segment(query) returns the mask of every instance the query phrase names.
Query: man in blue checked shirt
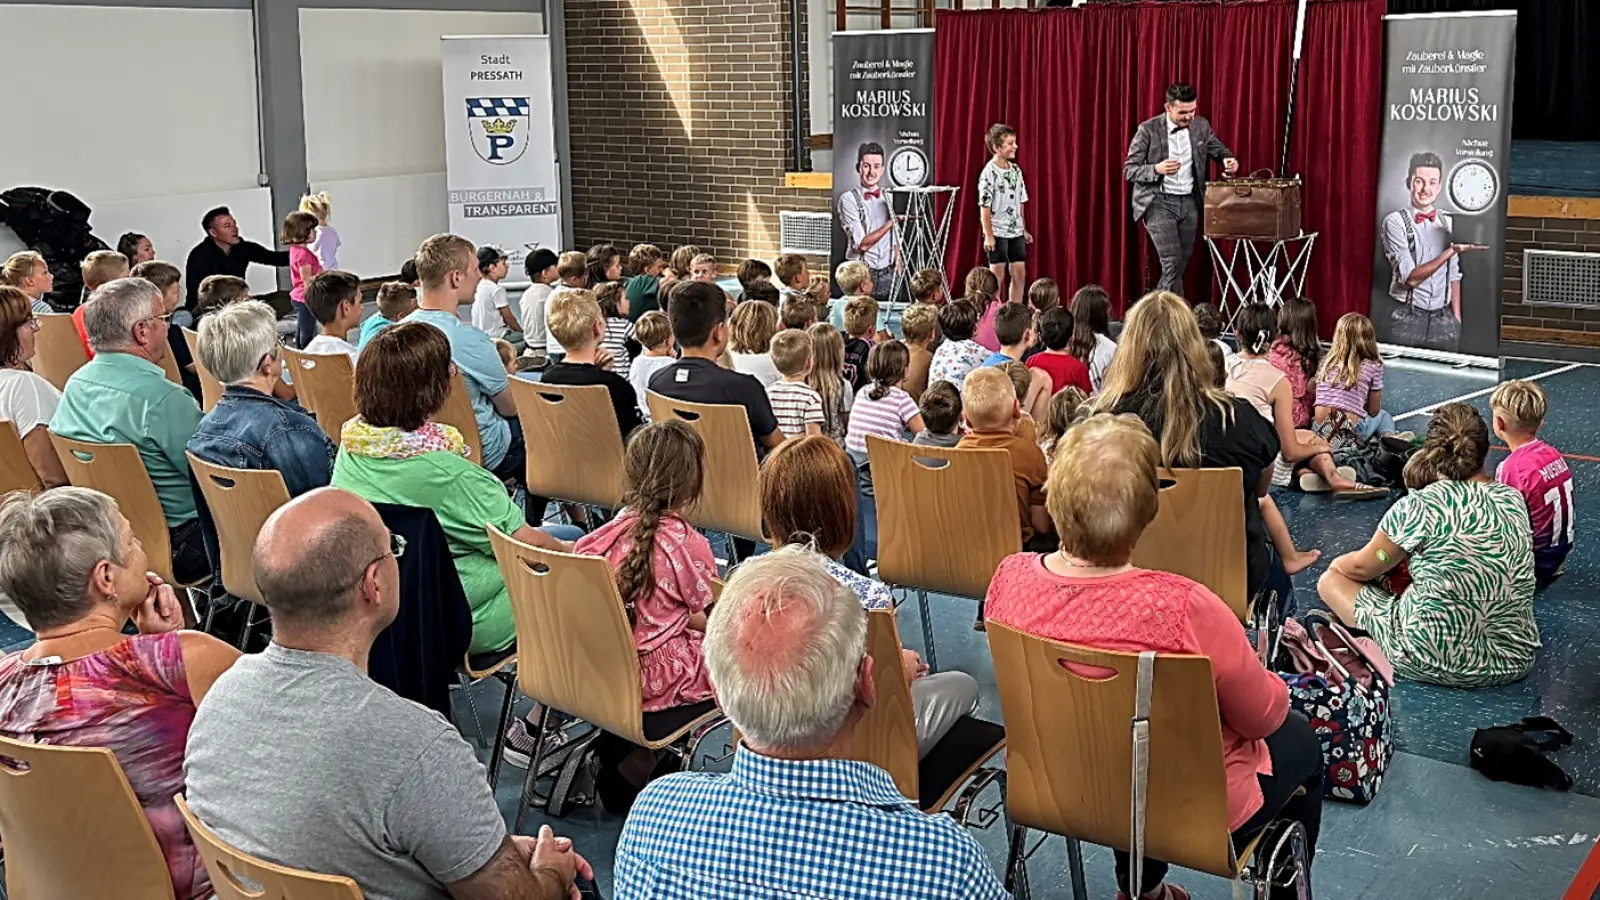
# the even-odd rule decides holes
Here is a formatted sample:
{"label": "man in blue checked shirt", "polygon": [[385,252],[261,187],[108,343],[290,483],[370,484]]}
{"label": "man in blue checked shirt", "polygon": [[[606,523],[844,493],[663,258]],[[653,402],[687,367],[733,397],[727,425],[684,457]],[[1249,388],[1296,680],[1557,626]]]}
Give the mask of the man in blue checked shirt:
{"label": "man in blue checked shirt", "polygon": [[981,900],[1008,897],[980,846],[951,817],[926,815],[898,791],[886,771],[848,758],[857,722],[875,700],[871,661],[866,652],[867,616],[855,594],[827,573],[815,551],[791,545],[744,563],[727,582],[702,643],[705,662],[723,709],[744,736],[730,774],[678,773],[656,780],[639,795],[622,833],[615,859],[617,897],[665,900],[742,900],[804,896],[909,900]]}

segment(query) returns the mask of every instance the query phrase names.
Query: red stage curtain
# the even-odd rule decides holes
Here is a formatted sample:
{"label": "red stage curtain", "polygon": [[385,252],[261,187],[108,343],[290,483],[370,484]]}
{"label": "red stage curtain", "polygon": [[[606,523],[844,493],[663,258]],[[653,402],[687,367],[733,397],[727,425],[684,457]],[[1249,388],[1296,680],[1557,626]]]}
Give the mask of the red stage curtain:
{"label": "red stage curtain", "polygon": [[[1132,221],[1121,163],[1137,123],[1160,112],[1167,84],[1182,79],[1197,85],[1201,109],[1247,170],[1277,167],[1285,119],[1295,10],[1294,0],[1251,0],[1244,2],[1092,4],[1078,9],[940,12],[937,21],[935,95],[936,178],[960,187],[946,264],[956,278],[981,261],[981,237],[974,193],[977,176],[988,156],[982,137],[991,123],[1004,121],[1020,129],[1020,157],[1032,198],[1026,214],[1036,242],[1030,249],[1030,277],[1053,276],[1067,295],[1086,282],[1104,284],[1119,311],[1156,279],[1155,255],[1142,228]],[[1381,88],[1381,0],[1314,0],[1309,14],[1292,163],[1309,181],[1306,229],[1322,231],[1307,289],[1329,316],[1365,306],[1371,262]],[[1215,293],[1204,244],[1198,242],[1188,278],[1191,298],[1211,297]]]}

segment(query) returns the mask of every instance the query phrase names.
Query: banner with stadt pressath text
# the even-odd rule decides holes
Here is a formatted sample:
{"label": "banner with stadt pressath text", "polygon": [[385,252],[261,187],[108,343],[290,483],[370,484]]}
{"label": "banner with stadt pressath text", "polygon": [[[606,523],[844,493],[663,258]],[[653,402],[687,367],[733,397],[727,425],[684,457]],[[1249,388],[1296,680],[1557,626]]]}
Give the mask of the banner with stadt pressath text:
{"label": "banner with stadt pressath text", "polygon": [[934,32],[931,28],[834,33],[833,209],[836,216],[831,255],[834,268],[845,259],[864,260],[873,273],[874,293],[881,300],[888,300],[899,255],[892,217],[905,212],[906,198],[894,195],[894,189],[932,185]]}
{"label": "banner with stadt pressath text", "polygon": [[1379,342],[1428,356],[1459,355],[1486,361],[1498,356],[1514,68],[1516,16],[1514,12],[1402,15],[1386,17],[1385,110],[1377,200],[1379,221],[1371,315]]}
{"label": "banner with stadt pressath text", "polygon": [[546,36],[448,36],[441,38],[449,229],[479,245],[496,244],[508,252],[511,272],[521,274],[526,254],[534,247],[561,248],[560,194],[554,136],[549,42]]}

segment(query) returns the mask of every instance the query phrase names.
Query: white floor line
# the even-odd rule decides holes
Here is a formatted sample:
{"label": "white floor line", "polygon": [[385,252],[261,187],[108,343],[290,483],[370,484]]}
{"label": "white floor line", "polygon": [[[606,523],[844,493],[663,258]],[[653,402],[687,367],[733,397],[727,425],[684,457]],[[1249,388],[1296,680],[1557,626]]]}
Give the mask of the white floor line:
{"label": "white floor line", "polygon": [[[1499,386],[1497,385],[1436,402],[1420,408],[1397,415],[1393,417],[1398,421],[1417,416],[1429,415],[1439,408],[1450,403],[1461,402],[1491,394]],[[1587,367],[1586,363],[1573,363],[1530,376],[1521,380],[1536,381],[1582,368]]]}

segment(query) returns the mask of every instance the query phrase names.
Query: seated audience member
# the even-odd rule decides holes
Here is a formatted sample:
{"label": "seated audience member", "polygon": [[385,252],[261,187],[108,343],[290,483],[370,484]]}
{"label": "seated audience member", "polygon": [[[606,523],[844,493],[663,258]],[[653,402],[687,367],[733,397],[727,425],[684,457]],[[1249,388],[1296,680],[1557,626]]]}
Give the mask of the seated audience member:
{"label": "seated audience member", "polygon": [[[1000,366],[1010,362],[1021,363],[1028,351],[1036,343],[1035,313],[1032,307],[1024,304],[1007,302],[995,314],[994,326],[996,337],[1002,347],[984,360],[984,366]],[[1042,418],[1052,390],[1052,376],[1043,369],[1027,369],[1024,374],[1032,381],[1023,406],[1024,411],[1036,418]]]}
{"label": "seated audience member", "polygon": [[873,323],[857,335],[870,342],[891,337],[887,330],[887,310],[875,301],[875,290],[888,291],[886,286],[874,285],[870,269],[861,260],[852,260],[841,263],[834,276],[844,297],[828,300],[829,322],[848,336],[852,334],[848,326],[846,315],[849,302],[859,299],[873,299]]}
{"label": "seated audience member", "polygon": [[766,262],[758,259],[750,258],[742,261],[735,273],[741,287],[741,294],[738,300],[741,304],[750,299],[748,293],[753,286],[760,285],[772,286],[771,281],[773,270]]}
{"label": "seated audience member", "polygon": [[1225,325],[1222,314],[1216,305],[1208,302],[1202,302],[1194,306],[1192,310],[1203,339],[1216,346],[1223,353],[1225,368],[1231,366],[1235,353],[1234,349],[1221,338]]}
{"label": "seated audience member", "polygon": [[938,320],[943,339],[934,353],[930,363],[929,382],[947,381],[960,390],[968,373],[977,368],[988,358],[989,351],[972,339],[978,321],[980,308],[977,301],[971,298],[963,298],[944,305],[939,312]]}
{"label": "seated audience member", "polygon": [[[111,749],[146,814],[171,876],[176,899],[210,897],[209,878],[172,801],[183,788],[183,746],[197,708],[218,676],[240,656],[237,650],[206,634],[181,630],[184,615],[173,589],[147,570],[151,562],[112,498],[89,489],[64,487],[40,494],[12,493],[0,506],[0,593],[14,601],[38,639],[25,650],[0,658],[0,736],[31,743]],[[138,633],[123,633],[130,618]]]}
{"label": "seated audience member", "polygon": [[[773,362],[770,352],[771,340],[778,331],[778,312],[775,305],[765,302],[753,302],[747,300],[734,309],[730,322],[730,340],[729,351],[733,370],[755,377],[765,390],[782,377]],[[757,287],[752,287],[751,292],[767,293]]]}
{"label": "seated audience member", "polygon": [[682,359],[658,371],[649,382],[649,390],[669,398],[696,403],[740,405],[745,409],[758,457],[784,440],[763,385],[755,377],[721,368],[716,361],[729,344],[729,329],[724,292],[714,284],[697,281],[676,286],[671,292],[668,312],[673,333],[682,349]]}
{"label": "seated audience member", "polygon": [[763,280],[752,283],[744,293],[741,302],[760,301],[772,306],[775,312],[779,312],[781,297],[777,287],[772,284],[770,280]]}
{"label": "seated audience member", "polygon": [[782,378],[767,388],[767,394],[780,430],[786,438],[791,438],[822,434],[825,421],[822,399],[815,389],[806,383],[811,372],[814,352],[811,338],[805,332],[791,329],[775,334],[771,341],[771,357]]}
{"label": "seated audience member", "polygon": [[1048,389],[1048,379],[1038,370],[1030,369],[1020,361],[1009,359],[994,367],[1004,372],[1011,381],[1024,416],[1018,431],[1036,441],[1038,436],[1038,425],[1048,414],[1048,406],[1051,395]]}
{"label": "seated audience member", "polygon": [[141,263],[154,260],[155,254],[153,244],[146,235],[130,231],[121,235],[117,241],[116,251],[123,254],[129,261],[130,265],[136,267]]}
{"label": "seated audience member", "polygon": [[315,354],[347,354],[353,363],[358,357],[359,349],[347,339],[349,332],[359,326],[362,310],[359,279],[353,274],[336,269],[317,274],[307,287],[305,305],[319,325],[320,332],[304,346],[304,352]]}
{"label": "seated audience member", "polygon": [[686,281],[692,279],[693,263],[694,259],[702,255],[702,250],[698,245],[687,244],[676,247],[670,257],[664,275],[669,276],[671,281]]}
{"label": "seated audience member", "polygon": [[1356,313],[1347,313],[1338,320],[1330,350],[1323,360],[1315,388],[1315,429],[1324,436],[1335,435],[1341,432],[1352,433],[1356,440],[1365,441],[1374,436],[1392,434],[1396,431],[1394,418],[1381,408],[1384,366],[1378,351],[1373,323],[1366,316]]}
{"label": "seated audience member", "polygon": [[[1306,828],[1308,860],[1315,852],[1321,817],[1323,766],[1319,743],[1306,718],[1291,711],[1284,681],[1261,664],[1233,612],[1211,591],[1180,575],[1136,568],[1129,562],[1136,543],[1157,512],[1161,455],[1147,428],[1134,417],[1098,415],[1072,428],[1063,439],[1046,492],[1062,548],[1049,554],[1020,553],[1000,563],[984,603],[989,621],[1047,639],[1125,653],[1195,654],[1210,658],[1221,722],[1229,825],[1235,846],[1241,848],[1275,818],[1299,821]],[[1147,857],[1137,894],[1145,900],[1187,900],[1188,892],[1174,885],[1162,886],[1168,865]],[[1116,877],[1122,900],[1136,893],[1129,884],[1130,854],[1115,851]],[[1273,900],[1299,897],[1293,888],[1273,888]]]}
{"label": "seated audience member", "polygon": [[[520,483],[525,475],[525,450],[506,372],[489,336],[459,319],[459,304],[474,294],[479,275],[473,246],[468,240],[454,235],[434,235],[422,244],[416,257],[421,289],[417,310],[406,317],[405,322],[421,322],[440,330],[449,340],[450,360],[464,378],[482,442],[482,465],[501,480]],[[396,371],[397,385],[405,385],[411,375],[404,369]],[[543,504],[534,510],[530,501],[530,512],[542,517]],[[438,399],[441,407],[444,401],[443,394]]]}
{"label": "seated audience member", "polygon": [[868,358],[874,343],[874,323],[879,317],[879,305],[874,297],[868,296],[850,297],[844,308],[844,372],[855,391],[860,392],[870,379],[867,369]]}
{"label": "seated audience member", "polygon": [[250,289],[246,280],[241,277],[226,275],[211,275],[201,283],[198,292],[198,307],[195,312],[195,330],[204,316],[231,303],[251,299]]}
{"label": "seated audience member", "polygon": [[206,212],[201,223],[207,236],[189,252],[184,268],[188,308],[193,309],[199,298],[199,288],[204,279],[213,275],[228,275],[243,278],[250,263],[283,268],[290,265],[289,251],[276,251],[240,237],[237,222],[227,207],[217,207]]}
{"label": "seated audience member", "polygon": [[130,443],[138,450],[162,507],[169,532],[174,578],[181,584],[193,584],[209,572],[185,451],[203,416],[192,394],[168,379],[160,364],[168,345],[163,301],[158,288],[143,279],[123,278],[97,289],[85,308],[85,325],[96,356],[71,377],[50,425],[52,432],[68,438],[98,444]]}
{"label": "seated audience member", "polygon": [[525,260],[525,273],[530,283],[521,296],[519,303],[521,315],[520,319],[526,348],[524,354],[535,360],[535,367],[541,366],[547,357],[548,347],[546,305],[560,278],[558,267],[559,258],[555,252],[547,248],[539,248],[530,252]]}
{"label": "seated audience member", "polygon": [[31,467],[45,489],[67,484],[68,480],[61,462],[50,439],[50,424],[61,399],[61,393],[49,382],[32,371],[31,361],[34,357],[39,323],[29,298],[20,288],[0,284],[0,419],[9,420],[15,428]]}
{"label": "seated audience member", "polygon": [[417,266],[415,257],[405,259],[400,267],[399,280],[409,284],[414,287],[420,287],[420,282],[417,276]]}
{"label": "seated audience member", "polygon": [[[707,538],[682,516],[699,499],[704,482],[704,442],[684,421],[668,420],[646,426],[629,441],[625,452],[623,508],[616,517],[578,541],[573,552],[605,557],[612,565],[638,654],[644,712],[654,712],[715,699],[702,659],[701,646],[718,566]],[[602,763],[595,785],[604,807],[615,812],[626,812],[657,762],[653,753],[607,732],[596,749]]]}
{"label": "seated audience member", "polygon": [[371,502],[430,508],[435,512],[448,540],[473,617],[472,654],[502,650],[514,642],[515,631],[507,592],[484,527],[489,524],[534,546],[565,551],[581,532],[571,526],[551,526],[543,531],[528,524],[497,476],[465,456],[466,448],[457,429],[431,421],[444,405],[450,388],[450,346],[439,331],[421,322],[405,322],[377,335],[355,369],[355,401],[359,416],[344,425],[331,483]]}
{"label": "seated audience member", "polygon": [[647,422],[650,418],[648,399],[649,382],[658,371],[677,362],[673,352],[674,337],[671,328],[670,318],[657,308],[640,317],[635,324],[635,338],[640,344],[643,352],[631,362],[628,380],[634,389],[641,417]]}
{"label": "seated audience member", "polygon": [[1492,394],[1490,403],[1495,435],[1505,441],[1511,452],[1497,469],[1496,480],[1517,489],[1523,496],[1530,512],[1536,580],[1543,587],[1560,575],[1565,560],[1574,545],[1576,515],[1572,475],[1561,453],[1537,437],[1548,410],[1546,395],[1535,382],[1518,380],[1501,383]]}
{"label": "seated audience member", "polygon": [[1039,335],[1043,349],[1029,357],[1026,362],[1029,368],[1044,371],[1049,377],[1052,397],[1068,386],[1075,387],[1086,396],[1094,390],[1087,365],[1069,351],[1075,325],[1071,312],[1058,304],[1039,314]]}
{"label": "seated audience member", "polygon": [[924,429],[915,436],[912,443],[916,445],[955,448],[960,440],[960,425],[962,417],[962,403],[960,391],[948,381],[935,381],[925,391],[919,403],[919,411],[924,423]]}
{"label": "seated audience member", "polygon": [[585,255],[587,285],[591,290],[606,282],[620,282],[622,278],[622,254],[615,245],[608,243],[592,245]]}
{"label": "seated audience member", "polygon": [[495,339],[494,343],[498,355],[506,371],[508,376],[515,376],[518,372],[518,355],[516,349],[507,341],[503,339]]}
{"label": "seated audience member", "polygon": [[362,321],[356,350],[364,349],[376,334],[402,320],[417,308],[417,293],[414,287],[404,281],[389,281],[380,286],[376,299],[377,313]]}
{"label": "seated audience member", "polygon": [[980,312],[975,330],[974,339],[988,351],[992,352],[1000,350],[1000,343],[994,332],[994,319],[1004,301],[1000,296],[1000,282],[988,267],[975,267],[968,272],[964,284],[964,296],[974,300]]}
{"label": "seated audience member", "polygon": [[902,313],[901,327],[908,352],[907,374],[904,389],[915,400],[919,399],[928,386],[932,359],[932,348],[938,337],[938,308],[928,304],[918,303],[907,307]]}
{"label": "seated audience member", "polygon": [[1087,402],[1086,393],[1074,385],[1063,388],[1050,398],[1047,415],[1040,424],[1038,444],[1046,459],[1047,468],[1054,463],[1060,440],[1079,419],[1079,412]]}
{"label": "seated audience member", "polygon": [[774,261],[774,273],[779,284],[780,306],[786,307],[790,301],[803,297],[812,275],[806,257],[796,254],[783,254]]}
{"label": "seated audience member", "polygon": [[137,264],[130,273],[134,277],[143,278],[156,286],[162,292],[164,310],[168,317],[168,339],[170,352],[184,385],[198,401],[202,396],[201,387],[191,351],[182,328],[171,319],[182,303],[182,273],[172,264],[161,261],[152,260]]}
{"label": "seated audience member", "polygon": [[[927,815],[899,792],[884,769],[848,758],[857,724],[875,700],[864,608],[853,592],[830,574],[814,552],[790,545],[746,562],[733,572],[710,621],[702,648],[719,703],[743,737],[730,774],[676,773],[657,780],[643,790],[625,824],[615,856],[616,892],[619,897],[825,896],[839,900],[891,896],[905,900],[979,900],[1008,897],[982,848],[953,818]],[[819,838],[829,843],[827,852],[817,852]]]}
{"label": "seated audience member", "polygon": [[494,339],[511,338],[514,346],[521,339],[522,329],[510,307],[507,291],[501,283],[509,273],[509,258],[500,247],[486,245],[477,249],[477,262],[481,278],[476,288],[470,314],[473,326],[484,332]]}
{"label": "seated audience member", "polygon": [[[79,304],[72,314],[75,328],[89,358],[93,358],[95,352],[88,341],[83,320],[85,303],[96,289],[116,279],[127,277],[132,273],[126,257],[115,251],[101,250],[92,252],[85,257],[80,269],[83,285],[83,291]],[[166,299],[163,295],[164,306]]]}
{"label": "seated audience member", "polygon": [[1096,412],[1131,413],[1143,420],[1159,442],[1162,465],[1168,468],[1241,468],[1242,477],[1248,589],[1252,599],[1275,595],[1285,612],[1293,611],[1293,586],[1267,534],[1258,499],[1266,494],[1274,461],[1280,449],[1277,433],[1246,399],[1237,398],[1214,386],[1214,371],[1188,303],[1171,292],[1151,292],[1138,301],[1129,312],[1118,349],[1093,407]]}
{"label": "seated audience member", "polygon": [[782,328],[787,329],[807,330],[818,322],[818,307],[810,298],[809,294],[801,294],[785,301],[780,313]]}
{"label": "seated audience member", "polygon": [[961,449],[1001,449],[1008,453],[1013,472],[1022,543],[1026,548],[1036,536],[1041,536],[1041,545],[1049,543],[1048,537],[1053,529],[1045,504],[1044,486],[1049,473],[1044,457],[1036,441],[1036,430],[1029,436],[1018,432],[1024,417],[1011,380],[1003,371],[990,367],[974,371],[967,379],[961,393],[965,432],[956,445]]}
{"label": "seated audience member", "polygon": [[196,456],[213,464],[241,469],[279,471],[291,497],[329,484],[337,448],[319,425],[302,410],[273,396],[283,368],[274,310],[263,302],[250,300],[227,306],[207,316],[201,325],[198,347],[200,361],[224,387],[221,399],[202,420],[186,448]]}
{"label": "seated audience member", "polygon": [[[1516,488],[1493,481],[1482,470],[1490,446],[1488,430],[1477,411],[1462,402],[1438,408],[1429,422],[1424,445],[1405,466],[1405,482],[1410,491],[1387,511],[1367,546],[1336,558],[1318,582],[1319,597],[1345,622],[1371,632],[1402,677],[1454,687],[1473,688],[1517,682],[1530,672],[1541,641],[1533,610],[1535,566],[1528,508]],[[1404,562],[1411,581],[1401,592],[1392,589],[1386,577]]]}
{"label": "seated audience member", "polygon": [[812,341],[812,370],[805,382],[817,392],[823,403],[824,424],[823,433],[843,448],[848,428],[848,417],[854,401],[854,388],[844,374],[843,364],[844,343],[841,333],[827,322],[817,322],[806,330]]}
{"label": "seated audience member", "polygon": [[[280,865],[351,878],[371,900],[438,900],[509,897],[566,900],[575,877],[593,878],[587,863],[545,827],[537,838],[510,836],[474,749],[443,716],[372,681],[366,669],[371,644],[399,615],[399,555],[404,552],[372,505],[345,491],[325,488],[297,498],[271,515],[255,542],[255,575],[273,622],[273,640],[266,650],[241,660],[214,685],[190,729],[185,760],[186,800],[196,818],[235,848]],[[379,335],[376,344],[403,330],[428,329],[404,325]]]}
{"label": "seated audience member", "polygon": [[1070,306],[1074,321],[1072,338],[1068,345],[1069,354],[1084,362],[1089,370],[1093,392],[1097,394],[1116,351],[1116,343],[1109,337],[1109,298],[1104,288],[1097,285],[1087,285],[1075,293]]}
{"label": "seated audience member", "polygon": [[631,248],[628,257],[628,267],[633,274],[624,282],[624,288],[629,319],[636,323],[645,313],[660,309],[660,291],[662,287],[662,276],[666,266],[666,259],[660,248],[652,244],[640,243]]}
{"label": "seated audience member", "polygon": [[1046,277],[1040,277],[1029,285],[1026,297],[1027,303],[1035,312],[1037,318],[1042,318],[1046,313],[1061,307],[1060,296],[1060,290],[1057,284],[1053,279]]}
{"label": "seated audience member", "polygon": [[923,431],[925,426],[916,402],[902,388],[908,362],[908,352],[904,344],[895,339],[873,346],[866,368],[871,382],[855,396],[848,426],[845,447],[862,478],[862,488],[870,493],[870,476],[867,471],[867,435],[873,435],[895,441],[904,441],[908,429],[913,435]]}
{"label": "seated audience member", "polygon": [[1315,305],[1307,298],[1294,298],[1284,302],[1277,312],[1278,335],[1268,356],[1270,362],[1289,379],[1293,401],[1293,426],[1298,429],[1312,428],[1316,395],[1315,383],[1321,367],[1322,349],[1318,333]]}
{"label": "seated audience member", "polygon": [[813,273],[805,291],[806,294],[817,308],[820,320],[821,311],[828,308],[831,296],[831,286],[828,276],[824,273]]}
{"label": "seated audience member", "polygon": [[551,362],[559,362],[566,352],[553,337],[548,334],[549,314],[549,301],[564,291],[587,289],[590,285],[587,258],[584,253],[577,251],[569,251],[561,254],[557,263],[558,282],[544,304],[547,354]]}
{"label": "seated audience member", "polygon": [[563,360],[548,367],[540,378],[544,383],[566,386],[600,385],[607,389],[623,441],[643,423],[637,405],[637,395],[631,383],[621,375],[601,368],[596,364],[596,356],[605,328],[601,308],[592,292],[585,290],[560,292],[551,302],[549,312],[550,335],[568,349]]}
{"label": "seated audience member", "polygon": [[43,256],[34,250],[23,250],[11,255],[0,269],[0,285],[14,287],[22,291],[29,299],[32,312],[36,314],[48,314],[56,311],[44,297],[54,289],[53,274]]}
{"label": "seated audience member", "polygon": [[611,358],[611,371],[625,379],[631,375],[631,360],[639,354],[640,346],[635,337],[635,327],[628,314],[629,310],[622,282],[603,282],[593,292],[603,317],[604,331],[600,344],[601,349]]}
{"label": "seated audience member", "polygon": [[943,277],[937,269],[928,268],[917,271],[910,279],[909,288],[913,304],[940,306],[947,302]]}

